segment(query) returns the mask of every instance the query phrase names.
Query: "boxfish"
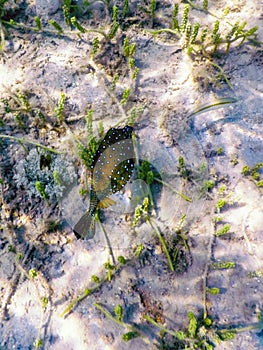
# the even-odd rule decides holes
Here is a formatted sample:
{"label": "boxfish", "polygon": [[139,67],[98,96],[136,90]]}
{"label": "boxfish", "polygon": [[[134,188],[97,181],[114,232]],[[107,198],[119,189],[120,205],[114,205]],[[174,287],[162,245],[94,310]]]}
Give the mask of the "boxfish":
{"label": "boxfish", "polygon": [[135,157],[134,146],[132,137],[134,129],[130,126],[126,126],[123,128],[113,128],[109,129],[94,155],[91,163],[90,194],[90,203],[88,211],[82,216],[76,224],[73,229],[76,237],[90,239],[94,237],[94,224],[95,214],[98,208],[104,208],[115,203],[109,197],[109,196],[121,190],[130,179],[133,173],[135,162]]}

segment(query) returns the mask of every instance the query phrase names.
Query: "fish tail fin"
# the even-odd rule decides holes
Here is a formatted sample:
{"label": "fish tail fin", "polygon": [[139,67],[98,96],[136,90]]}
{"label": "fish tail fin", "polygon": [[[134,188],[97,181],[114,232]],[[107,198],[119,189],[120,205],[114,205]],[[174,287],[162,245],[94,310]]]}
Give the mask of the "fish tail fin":
{"label": "fish tail fin", "polygon": [[83,238],[89,239],[93,238],[93,237],[95,233],[94,228],[95,214],[97,207],[98,206],[92,206],[79,220],[76,224],[73,229],[75,235],[78,239],[80,238],[85,239]]}

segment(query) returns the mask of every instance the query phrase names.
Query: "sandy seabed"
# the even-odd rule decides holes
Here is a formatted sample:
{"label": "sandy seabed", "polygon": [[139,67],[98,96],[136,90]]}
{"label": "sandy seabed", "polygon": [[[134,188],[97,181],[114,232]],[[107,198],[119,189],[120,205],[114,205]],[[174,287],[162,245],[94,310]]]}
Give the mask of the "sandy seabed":
{"label": "sandy seabed", "polygon": [[[25,110],[18,97],[19,92],[25,93],[34,111],[40,110],[47,118],[44,123],[36,112],[24,113],[26,127],[20,126],[14,110],[8,113],[2,109],[4,123],[0,128],[0,134],[26,138],[63,152],[75,167],[78,183],[72,182],[68,191],[59,204],[48,204],[39,198],[31,197],[25,188],[16,186],[15,176],[19,169],[18,164],[28,156],[22,144],[5,139],[1,139],[1,188],[0,277],[1,286],[0,331],[1,349],[33,349],[36,339],[43,339],[42,348],[55,350],[66,349],[178,349],[180,344],[168,337],[160,341],[158,328],[146,322],[142,315],[147,314],[170,330],[187,330],[189,310],[201,319],[205,308],[214,325],[213,329],[234,328],[242,329],[233,339],[213,346],[217,350],[263,349],[262,323],[263,277],[263,208],[262,189],[248,176],[242,175],[242,168],[247,165],[251,168],[263,161],[263,47],[245,44],[239,48],[235,47],[217,61],[223,68],[232,85],[233,90],[223,81],[217,85],[203,64],[197,61],[193,62],[172,37],[160,35],[155,38],[148,32],[135,25],[128,25],[123,33],[136,45],[135,64],[139,71],[128,103],[124,106],[119,103],[124,87],[131,83],[127,63],[119,52],[124,36],[119,33],[111,43],[105,44],[93,61],[90,57],[95,33],[86,33],[80,38],[71,34],[67,36],[10,29],[1,57],[0,70],[0,97]],[[76,240],[70,226],[85,208],[78,194],[79,179],[83,177],[84,168],[76,158],[75,138],[85,141],[85,114],[89,108],[94,109],[94,121],[95,131],[101,120],[106,130],[110,127],[126,123],[125,118],[134,107],[138,116],[133,127],[141,149],[141,158],[150,162],[160,175],[163,181],[190,198],[190,203],[166,186],[153,186],[155,207],[151,219],[178,253],[174,259],[175,271],[171,272],[161,245],[152,227],[146,222],[131,230],[131,208],[128,196],[146,183],[130,183],[121,194],[114,196],[117,205],[103,210],[103,226],[108,234],[112,250],[111,256],[101,228],[97,223],[94,240]],[[258,41],[262,41],[262,1],[231,1],[228,22],[247,21],[250,27],[258,26]],[[110,282],[102,283],[101,287],[75,305],[71,311],[62,318],[61,313],[87,288],[94,288],[91,275],[105,276],[103,263],[121,254],[129,261],[115,273]],[[117,304],[123,305],[125,324],[135,324],[144,335],[125,343],[120,337],[128,330],[113,322],[94,306],[95,301],[112,313]],[[83,23],[88,27],[107,26],[107,14],[102,3],[97,1],[92,13],[83,15]],[[202,104],[211,103],[221,98],[234,98],[236,102],[187,118],[190,112]],[[37,12],[34,3],[25,1],[14,14],[21,22],[32,21]],[[157,3],[155,26],[167,24],[167,14],[171,13],[172,1],[164,1],[162,7]],[[178,158],[182,156],[194,175],[191,183],[178,176]],[[62,91],[65,95],[64,124],[60,125],[53,115]],[[206,195],[200,196],[200,186],[204,180],[214,181],[217,186]],[[220,13],[227,3],[211,1],[211,12]],[[226,269],[212,268],[214,263],[233,262],[235,267]],[[55,14],[42,14],[62,23],[62,12],[59,8]],[[109,87],[116,71],[121,76],[114,91]],[[182,214],[187,214],[180,237],[176,232]],[[230,226],[229,232],[219,238],[214,234],[226,225]],[[220,288],[217,295],[207,293],[204,302],[204,288]],[[218,215],[216,208],[218,201],[224,199],[227,203]],[[202,22],[203,12],[193,10],[190,14]],[[141,256],[136,258],[134,252],[140,243],[144,246]],[[136,10],[139,1],[130,1],[130,11]],[[222,222],[215,226],[212,219],[221,215]],[[51,229],[50,221],[59,221],[61,226]],[[35,278],[29,277],[32,269],[38,273]],[[186,236],[187,246],[181,236]],[[261,168],[258,175],[263,177]]]}

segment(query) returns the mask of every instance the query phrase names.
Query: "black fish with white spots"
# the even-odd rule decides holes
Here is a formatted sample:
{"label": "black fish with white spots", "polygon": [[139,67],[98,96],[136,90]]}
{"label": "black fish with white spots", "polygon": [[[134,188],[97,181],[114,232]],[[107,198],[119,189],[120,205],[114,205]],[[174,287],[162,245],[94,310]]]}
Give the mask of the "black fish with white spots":
{"label": "black fish with white spots", "polygon": [[90,202],[89,210],[83,215],[74,227],[74,232],[77,238],[84,238],[91,239],[94,235],[94,230],[92,229],[94,224],[94,217],[98,207],[107,207],[111,201],[108,197],[112,194],[121,190],[131,178],[134,169],[135,159],[134,147],[132,138],[133,130],[132,126],[126,126],[123,128],[110,128],[101,142],[93,158],[91,168],[91,179]]}

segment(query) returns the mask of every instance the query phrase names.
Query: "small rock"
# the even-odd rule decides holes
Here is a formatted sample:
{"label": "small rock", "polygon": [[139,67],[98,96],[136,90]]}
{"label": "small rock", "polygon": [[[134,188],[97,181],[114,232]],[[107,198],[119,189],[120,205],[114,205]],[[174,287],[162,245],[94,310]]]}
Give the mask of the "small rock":
{"label": "small rock", "polygon": [[21,43],[19,41],[5,40],[3,46],[5,52],[14,52],[14,53],[18,51],[21,47]]}
{"label": "small rock", "polygon": [[36,0],[36,12],[39,17],[44,17],[54,13],[58,10],[60,3],[60,1],[58,0]]}

